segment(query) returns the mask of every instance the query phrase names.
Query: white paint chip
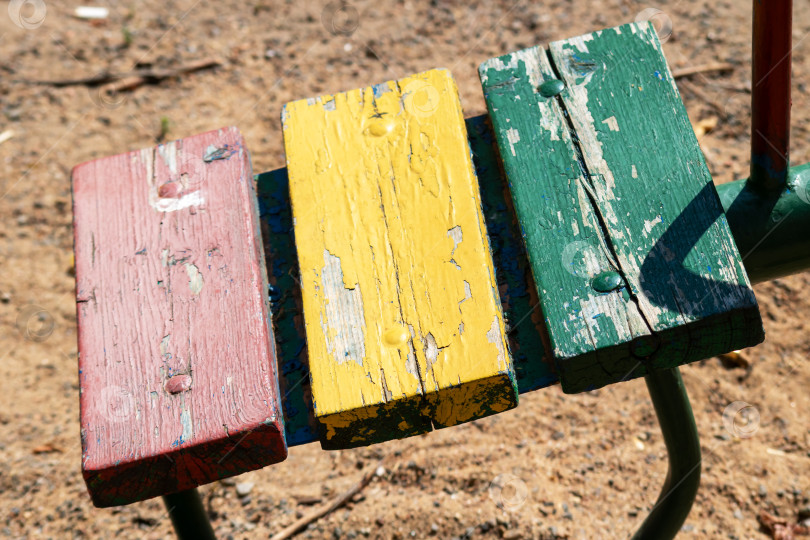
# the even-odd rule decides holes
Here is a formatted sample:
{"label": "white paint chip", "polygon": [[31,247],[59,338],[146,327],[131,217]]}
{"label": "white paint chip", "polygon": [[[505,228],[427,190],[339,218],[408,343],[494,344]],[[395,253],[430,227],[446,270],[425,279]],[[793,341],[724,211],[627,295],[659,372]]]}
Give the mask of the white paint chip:
{"label": "white paint chip", "polygon": [[437,360],[438,356],[439,349],[436,341],[431,332],[424,337],[424,353],[426,358],[427,364],[427,369],[430,370]]}
{"label": "white paint chip", "polygon": [[191,440],[193,435],[193,427],[192,420],[190,412],[184,402],[184,407],[181,413],[180,420],[183,427],[181,438],[181,442],[185,443]]}
{"label": "white paint chip", "polygon": [[602,123],[607,125],[610,130],[618,132],[619,131],[619,127],[616,119],[614,115],[602,121]]}
{"label": "white paint chip", "polygon": [[515,144],[520,141],[520,136],[517,130],[513,128],[509,128],[506,132],[507,139],[510,145],[510,149],[513,156],[516,156],[514,145]]}
{"label": "white paint chip", "polygon": [[326,300],[325,311],[326,320],[321,319],[320,323],[326,339],[327,350],[339,365],[352,359],[362,366],[365,355],[365,323],[362,296],[359,288],[349,288],[345,286],[340,258],[331,254],[328,250],[324,249],[324,265],[321,275],[323,296]]}
{"label": "white paint chip", "polygon": [[204,283],[202,275],[196,265],[188,263],[183,263],[186,268],[189,279],[189,285],[191,292],[195,295],[199,295],[203,287]]}
{"label": "white paint chip", "polygon": [[488,341],[496,346],[498,353],[498,360],[499,368],[504,369],[506,368],[506,353],[505,353],[503,340],[498,322],[498,318],[496,314],[490,329],[486,335]]}

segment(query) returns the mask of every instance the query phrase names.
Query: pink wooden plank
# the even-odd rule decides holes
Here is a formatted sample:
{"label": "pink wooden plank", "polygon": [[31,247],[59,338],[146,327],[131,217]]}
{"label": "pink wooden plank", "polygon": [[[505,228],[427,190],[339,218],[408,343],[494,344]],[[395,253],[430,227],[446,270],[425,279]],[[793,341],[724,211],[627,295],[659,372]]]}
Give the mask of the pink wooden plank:
{"label": "pink wooden plank", "polygon": [[73,180],[83,471],[93,502],[98,506],[119,505],[189,488],[284,460],[287,454],[279,397],[274,346],[267,301],[267,283],[250,161],[240,133],[233,126],[144,150],[88,162],[73,169]]}

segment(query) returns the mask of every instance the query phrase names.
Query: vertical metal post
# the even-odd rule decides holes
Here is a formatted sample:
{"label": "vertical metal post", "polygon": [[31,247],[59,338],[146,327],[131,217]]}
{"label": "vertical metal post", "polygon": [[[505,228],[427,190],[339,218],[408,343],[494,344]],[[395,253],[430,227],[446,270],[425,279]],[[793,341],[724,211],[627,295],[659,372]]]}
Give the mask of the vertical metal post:
{"label": "vertical metal post", "polygon": [[751,162],[749,183],[759,192],[764,194],[781,192],[785,188],[789,161],[789,139],[790,133],[792,22],[792,0],[753,0],[753,35]]}
{"label": "vertical metal post", "polygon": [[663,487],[656,503],[638,531],[633,535],[633,540],[651,539],[660,540],[670,540],[676,536],[690,511],[699,487],[701,470],[701,452],[697,429],[689,400],[678,368],[673,368],[650,372],[645,379],[659,422],[669,458],[668,473]]}
{"label": "vertical metal post", "polygon": [[213,530],[197,489],[192,489],[163,496],[164,503],[168,511],[177,536],[179,540],[216,540]]}

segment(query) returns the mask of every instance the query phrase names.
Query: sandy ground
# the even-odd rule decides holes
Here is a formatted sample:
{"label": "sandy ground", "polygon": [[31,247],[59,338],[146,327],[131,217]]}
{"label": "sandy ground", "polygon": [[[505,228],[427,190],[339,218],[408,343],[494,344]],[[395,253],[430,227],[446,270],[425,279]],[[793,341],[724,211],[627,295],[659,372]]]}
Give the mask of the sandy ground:
{"label": "sandy ground", "polygon": [[[75,2],[40,1],[23,4],[17,1],[0,5],[0,133],[14,132],[0,147],[0,537],[95,538],[170,538],[171,525],[159,499],[103,511],[92,506],[81,479],[70,188],[70,168],[81,162],[228,125],[237,125],[246,137],[256,172],[285,165],[279,117],[281,105],[290,100],[360,87],[436,67],[452,69],[468,117],[486,110],[475,68],[482,60],[521,48],[628,22],[649,5],[628,0],[519,2],[354,2],[351,17],[334,19],[321,3],[279,2],[111,1],[108,20],[94,23],[72,17]],[[224,538],[263,538],[348,488],[381,460],[385,471],[348,505],[313,524],[302,538],[623,538],[638,526],[656,498],[666,474],[666,453],[643,381],[638,380],[571,397],[554,387],[523,396],[518,410],[416,438],[351,451],[325,452],[316,444],[293,448],[287,462],[239,477],[238,482],[254,484],[248,497],[238,497],[234,481],[201,487],[218,534]],[[716,358],[682,368],[702,438],[704,473],[700,492],[682,533],[683,538],[768,538],[756,519],[762,509],[794,522],[810,501],[810,377],[808,325],[801,316],[810,312],[807,274],[756,286],[768,338],[763,345],[743,352],[751,369],[727,368]],[[726,60],[734,64],[732,72],[691,77],[702,97],[681,87],[692,123],[717,126],[700,139],[717,182],[744,177],[747,171],[750,74],[750,3],[682,0],[657,5],[672,22],[672,35],[663,47],[673,69]],[[223,66],[139,88],[112,99],[84,86],[32,85],[23,81],[88,76],[105,70],[126,71],[139,66],[170,67],[211,57],[221,60]],[[810,13],[807,0],[796,0],[794,29],[793,163],[808,162]],[[751,405],[733,430],[723,424],[723,411],[737,400]]]}

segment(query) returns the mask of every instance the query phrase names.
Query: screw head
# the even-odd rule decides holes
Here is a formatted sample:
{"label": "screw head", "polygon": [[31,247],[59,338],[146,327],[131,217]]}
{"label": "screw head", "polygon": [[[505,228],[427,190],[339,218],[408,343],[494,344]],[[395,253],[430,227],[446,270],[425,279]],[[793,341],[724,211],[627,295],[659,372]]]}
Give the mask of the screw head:
{"label": "screw head", "polygon": [[165,390],[171,394],[178,394],[187,391],[191,388],[192,378],[187,374],[180,374],[172,377],[165,383]]}
{"label": "screw head", "polygon": [[614,271],[608,271],[598,274],[592,281],[592,286],[595,291],[606,293],[615,290],[623,285],[623,280],[620,274]]}
{"label": "screw head", "polygon": [[539,90],[540,94],[545,97],[550,98],[558,95],[562,92],[565,87],[565,85],[563,81],[556,79],[552,79],[547,81],[546,81],[540,85]]}

